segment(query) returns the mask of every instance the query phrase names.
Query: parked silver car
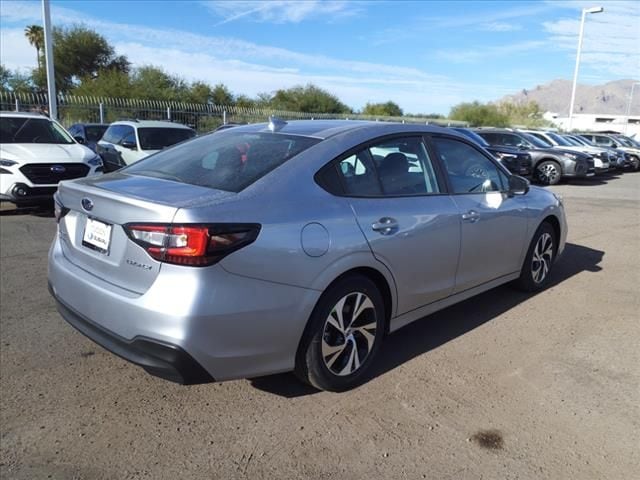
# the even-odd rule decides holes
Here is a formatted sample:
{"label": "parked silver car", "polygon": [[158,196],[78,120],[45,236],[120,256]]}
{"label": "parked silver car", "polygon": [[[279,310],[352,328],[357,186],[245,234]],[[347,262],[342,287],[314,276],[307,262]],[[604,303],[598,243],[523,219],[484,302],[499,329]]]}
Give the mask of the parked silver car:
{"label": "parked silver car", "polygon": [[58,233],[49,252],[49,284],[63,318],[98,344],[164,378],[186,383],[257,376],[293,370],[304,380],[321,389],[342,391],[363,382],[386,334],[431,313],[511,280],[530,292],[546,286],[554,259],[564,250],[567,228],[562,202],[550,191],[530,186],[525,179],[511,175],[478,145],[449,129],[426,126],[347,121],[273,121],[268,124],[241,126],[190,140],[110,175],[62,183],[55,198]]}

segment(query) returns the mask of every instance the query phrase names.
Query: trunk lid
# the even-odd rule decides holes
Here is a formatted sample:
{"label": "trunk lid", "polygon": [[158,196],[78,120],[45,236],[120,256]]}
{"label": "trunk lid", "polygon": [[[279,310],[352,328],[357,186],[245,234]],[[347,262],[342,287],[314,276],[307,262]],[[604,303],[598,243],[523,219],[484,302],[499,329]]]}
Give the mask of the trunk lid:
{"label": "trunk lid", "polygon": [[71,263],[105,281],[136,294],[142,294],[151,286],[160,271],[162,263],[150,257],[145,250],[128,237],[124,225],[132,223],[171,223],[179,209],[217,198],[223,198],[234,194],[157,178],[116,174],[60,183],[57,195],[58,202],[69,211],[59,222],[59,232],[63,254]]}

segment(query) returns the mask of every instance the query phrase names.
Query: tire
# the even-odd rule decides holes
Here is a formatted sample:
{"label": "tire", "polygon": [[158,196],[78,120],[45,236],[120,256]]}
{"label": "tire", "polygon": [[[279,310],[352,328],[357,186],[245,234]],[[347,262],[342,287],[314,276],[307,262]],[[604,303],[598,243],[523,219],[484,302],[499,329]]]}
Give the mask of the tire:
{"label": "tire", "polygon": [[[295,374],[302,380],[321,390],[340,392],[353,388],[363,382],[380,348],[385,332],[385,315],[384,304],[381,294],[373,281],[363,275],[351,275],[340,280],[323,293],[311,316],[299,348],[296,361]],[[342,312],[341,318],[336,312]]]}
{"label": "tire", "polygon": [[640,170],[640,158],[639,158],[634,155],[630,157],[631,161],[631,169],[632,171],[636,171]]}
{"label": "tire", "polygon": [[560,165],[556,161],[550,160],[545,160],[536,165],[534,173],[536,180],[540,183],[544,185],[555,185],[559,183],[561,179],[562,175],[562,171]]}
{"label": "tire", "polygon": [[520,276],[515,283],[518,288],[527,292],[535,292],[544,289],[548,284],[551,270],[556,257],[557,247],[557,241],[555,232],[552,226],[547,222],[543,222],[538,228],[533,238],[526,255],[521,271]]}

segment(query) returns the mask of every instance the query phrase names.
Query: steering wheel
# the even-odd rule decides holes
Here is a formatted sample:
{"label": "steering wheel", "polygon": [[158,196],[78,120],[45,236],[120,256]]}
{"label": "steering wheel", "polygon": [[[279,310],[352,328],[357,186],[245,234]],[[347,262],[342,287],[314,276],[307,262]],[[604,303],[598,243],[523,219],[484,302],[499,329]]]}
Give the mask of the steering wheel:
{"label": "steering wheel", "polygon": [[466,168],[464,173],[466,177],[482,178],[486,178],[490,177],[487,171],[481,164],[473,164]]}

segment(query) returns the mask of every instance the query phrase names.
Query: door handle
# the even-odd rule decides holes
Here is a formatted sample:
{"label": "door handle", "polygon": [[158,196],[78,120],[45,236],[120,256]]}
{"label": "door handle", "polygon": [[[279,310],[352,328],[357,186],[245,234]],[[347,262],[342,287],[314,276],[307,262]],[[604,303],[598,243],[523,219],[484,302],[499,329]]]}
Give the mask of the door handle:
{"label": "door handle", "polygon": [[371,228],[375,231],[380,233],[384,235],[388,235],[394,232],[398,228],[398,224],[396,220],[390,217],[383,217],[377,222],[372,223]]}
{"label": "door handle", "polygon": [[473,223],[477,222],[480,218],[480,214],[476,211],[474,210],[470,210],[466,213],[462,214],[462,220],[468,222]]}

